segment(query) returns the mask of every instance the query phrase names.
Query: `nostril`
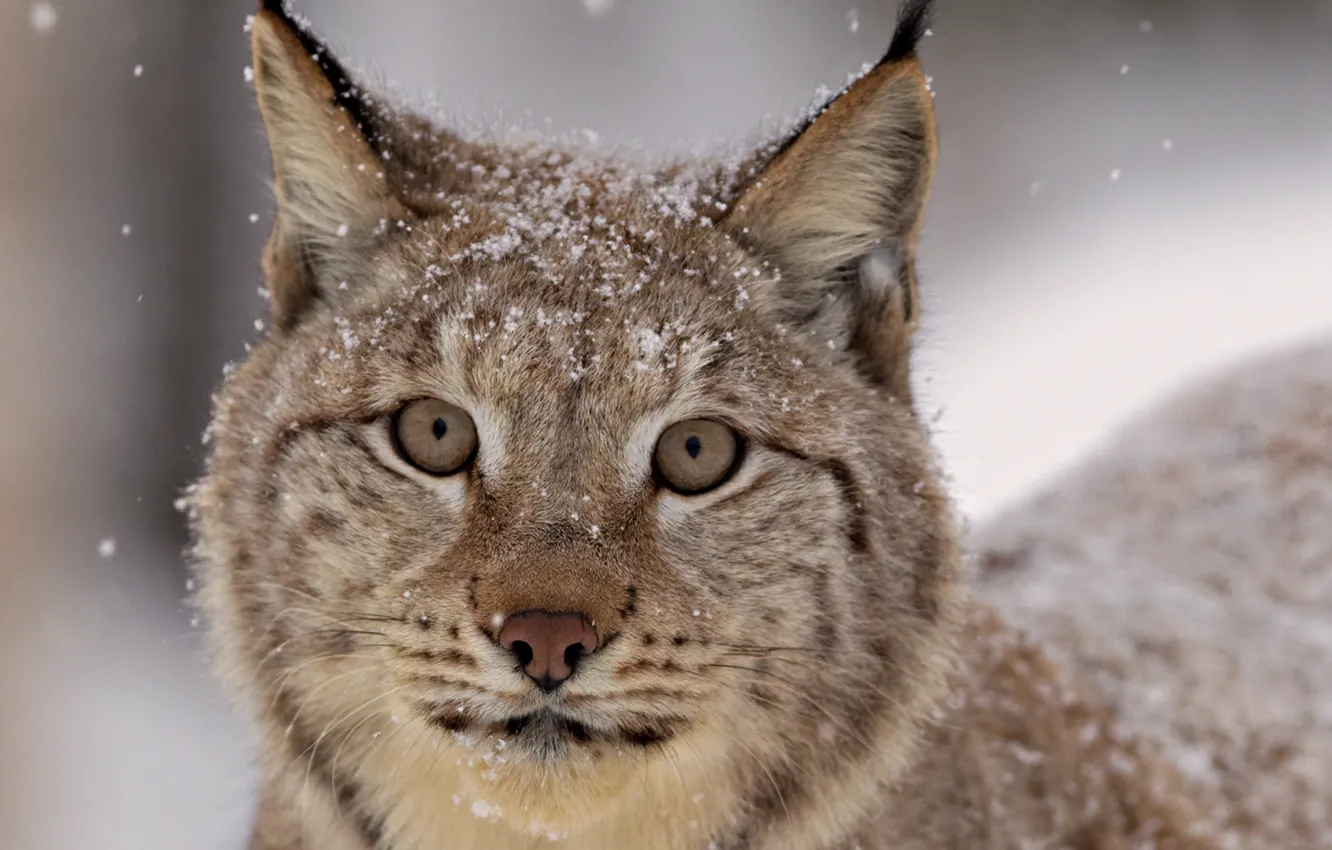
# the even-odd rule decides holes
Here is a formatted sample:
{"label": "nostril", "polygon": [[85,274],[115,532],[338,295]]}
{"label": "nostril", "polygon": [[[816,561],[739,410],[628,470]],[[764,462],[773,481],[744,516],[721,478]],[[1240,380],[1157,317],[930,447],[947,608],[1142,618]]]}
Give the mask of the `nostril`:
{"label": "nostril", "polygon": [[571,672],[576,669],[577,665],[583,654],[584,650],[581,643],[576,643],[567,647],[564,652],[564,659],[565,663]]}
{"label": "nostril", "polygon": [[533,649],[530,644],[525,641],[516,641],[511,645],[511,650],[516,657],[521,667],[525,668],[533,661],[535,654]]}

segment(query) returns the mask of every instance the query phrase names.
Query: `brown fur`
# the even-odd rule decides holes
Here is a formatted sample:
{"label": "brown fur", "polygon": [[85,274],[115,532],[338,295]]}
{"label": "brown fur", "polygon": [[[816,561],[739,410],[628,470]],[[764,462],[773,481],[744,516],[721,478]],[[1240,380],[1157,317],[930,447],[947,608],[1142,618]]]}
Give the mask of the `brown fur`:
{"label": "brown fur", "polygon": [[[538,143],[462,142],[413,118],[370,107],[295,23],[271,4],[254,21],[257,84],[277,168],[279,216],[266,267],[278,332],[231,375],[217,397],[207,475],[191,495],[203,604],[224,673],[257,722],[265,780],[254,850],[423,850],[533,847],[563,837],[579,848],[657,848],[1210,847],[1190,834],[1193,788],[1116,731],[1106,711],[1084,700],[1037,651],[964,598],[952,512],[907,388],[915,236],[935,153],[930,101],[914,57],[899,54],[865,75],[791,143],[736,164],[681,165],[645,172]],[[553,697],[536,691],[494,641],[497,622],[526,608],[585,612],[604,644]],[[707,494],[683,498],[656,485],[649,460],[657,435],[674,422],[702,416],[725,421],[746,437],[746,460],[731,481]],[[468,410],[482,446],[474,467],[450,479],[429,478],[395,456],[386,422],[402,402],[436,396]]]}
{"label": "brown fur", "polygon": [[1162,755],[1183,766],[1219,803],[1212,818],[1235,847],[1332,848],[1332,482],[1332,343],[1325,341],[1250,363],[1180,394],[1116,437],[1089,463],[977,534],[984,597],[1048,642],[1060,659],[1084,675],[1096,698],[1115,710],[1124,725]]}

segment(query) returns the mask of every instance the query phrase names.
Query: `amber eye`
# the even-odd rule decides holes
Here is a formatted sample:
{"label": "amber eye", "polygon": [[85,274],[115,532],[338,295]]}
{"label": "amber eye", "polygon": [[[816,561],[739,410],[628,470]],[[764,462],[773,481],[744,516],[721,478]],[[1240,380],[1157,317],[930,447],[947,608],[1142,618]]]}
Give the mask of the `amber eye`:
{"label": "amber eye", "polygon": [[730,427],[712,420],[698,419],[678,423],[667,429],[659,439],[655,453],[655,464],[661,478],[674,490],[683,494],[697,494],[717,487],[727,479],[737,466],[742,451],[738,435]]}
{"label": "amber eye", "polygon": [[457,472],[467,464],[477,449],[477,435],[473,419],[461,408],[438,399],[421,399],[407,403],[398,413],[391,426],[397,449],[407,462],[427,473],[443,476]]}

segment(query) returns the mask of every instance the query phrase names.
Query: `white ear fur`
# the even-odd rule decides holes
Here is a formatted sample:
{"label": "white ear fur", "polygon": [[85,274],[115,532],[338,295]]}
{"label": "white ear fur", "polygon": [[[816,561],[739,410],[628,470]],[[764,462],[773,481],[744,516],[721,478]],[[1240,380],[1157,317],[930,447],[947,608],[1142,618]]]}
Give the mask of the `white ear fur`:
{"label": "white ear fur", "polygon": [[895,248],[885,245],[874,249],[863,255],[860,260],[858,270],[860,284],[868,289],[870,297],[877,299],[887,298],[890,289],[899,284],[898,271],[901,267],[901,261]]}

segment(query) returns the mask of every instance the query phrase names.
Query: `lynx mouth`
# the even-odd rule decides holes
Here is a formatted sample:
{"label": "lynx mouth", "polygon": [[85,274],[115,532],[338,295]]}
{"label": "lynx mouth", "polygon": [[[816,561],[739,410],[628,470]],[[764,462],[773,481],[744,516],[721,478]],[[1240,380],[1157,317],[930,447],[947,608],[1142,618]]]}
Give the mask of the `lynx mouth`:
{"label": "lynx mouth", "polygon": [[430,714],[430,723],[462,738],[491,738],[505,741],[506,748],[524,750],[543,759],[553,759],[567,754],[577,748],[607,746],[614,748],[631,747],[645,749],[665,744],[677,736],[686,725],[683,717],[637,718],[632,723],[596,726],[568,713],[551,708],[541,708],[534,711],[513,715],[499,722],[486,721],[465,713],[440,711]]}

